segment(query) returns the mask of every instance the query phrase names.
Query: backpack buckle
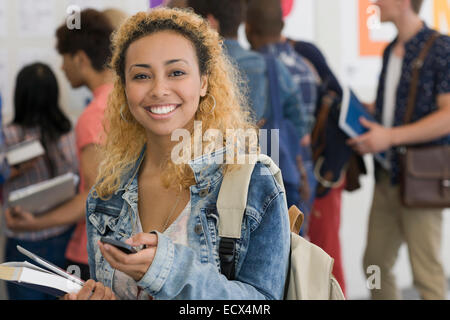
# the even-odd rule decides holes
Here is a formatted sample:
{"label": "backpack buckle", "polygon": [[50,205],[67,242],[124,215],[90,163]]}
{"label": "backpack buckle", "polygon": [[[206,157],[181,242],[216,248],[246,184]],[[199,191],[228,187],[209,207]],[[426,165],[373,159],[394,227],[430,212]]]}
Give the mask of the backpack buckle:
{"label": "backpack buckle", "polygon": [[224,237],[225,238],[221,238],[219,246],[219,256],[221,267],[221,273],[224,274],[231,281],[234,277],[234,271],[235,249],[235,245],[236,239],[232,238],[228,238]]}

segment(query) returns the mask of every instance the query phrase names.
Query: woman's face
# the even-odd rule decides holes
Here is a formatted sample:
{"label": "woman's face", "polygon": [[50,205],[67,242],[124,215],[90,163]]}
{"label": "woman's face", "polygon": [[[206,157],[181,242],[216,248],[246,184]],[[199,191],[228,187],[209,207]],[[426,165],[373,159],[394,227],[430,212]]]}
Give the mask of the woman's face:
{"label": "woman's face", "polygon": [[170,135],[176,128],[186,128],[190,127],[198,107],[200,98],[206,95],[207,89],[207,77],[200,74],[197,56],[193,44],[186,38],[174,32],[168,31],[162,31],[141,38],[130,45],[126,53],[125,62],[125,87],[129,108],[136,120],[149,132],[155,135],[162,136]]}

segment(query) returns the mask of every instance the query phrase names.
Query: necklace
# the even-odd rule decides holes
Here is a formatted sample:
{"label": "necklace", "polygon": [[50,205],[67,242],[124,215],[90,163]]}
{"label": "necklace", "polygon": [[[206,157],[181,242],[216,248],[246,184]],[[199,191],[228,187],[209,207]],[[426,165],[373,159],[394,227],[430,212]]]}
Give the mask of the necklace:
{"label": "necklace", "polygon": [[174,206],[171,211],[169,215],[166,220],[162,230],[163,233],[165,231],[167,226],[169,222],[171,217],[172,217],[179,202],[181,198],[181,189],[178,195]]}

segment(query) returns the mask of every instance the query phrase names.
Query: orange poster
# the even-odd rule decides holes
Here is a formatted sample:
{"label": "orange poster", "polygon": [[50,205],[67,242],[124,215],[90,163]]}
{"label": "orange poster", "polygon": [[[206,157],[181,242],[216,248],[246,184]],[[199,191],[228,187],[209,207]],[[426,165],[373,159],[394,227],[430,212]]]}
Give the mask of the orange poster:
{"label": "orange poster", "polygon": [[446,33],[450,35],[450,1],[448,0],[434,0],[433,17],[434,23],[434,27],[444,33],[446,30],[447,32]]}
{"label": "orange poster", "polygon": [[375,15],[376,13],[369,9],[371,6],[375,6],[373,2],[369,0],[359,0],[358,6],[359,22],[359,28],[358,26],[359,34],[359,52],[361,57],[374,56],[381,56],[383,51],[387,44],[387,42],[379,41],[373,41],[371,38],[370,31],[368,25],[369,19],[378,19]]}

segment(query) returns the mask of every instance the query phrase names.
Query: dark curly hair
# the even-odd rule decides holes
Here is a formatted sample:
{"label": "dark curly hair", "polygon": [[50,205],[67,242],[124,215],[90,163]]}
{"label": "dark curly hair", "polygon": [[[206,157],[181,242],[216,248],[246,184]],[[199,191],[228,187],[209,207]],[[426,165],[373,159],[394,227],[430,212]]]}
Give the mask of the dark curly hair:
{"label": "dark curly hair", "polygon": [[58,28],[56,32],[57,42],[56,49],[61,54],[74,54],[80,50],[84,51],[91,61],[92,67],[97,71],[105,70],[111,57],[111,36],[114,29],[107,17],[102,13],[93,9],[86,9],[80,12],[81,28],[79,29],[69,29],[65,23]]}
{"label": "dark curly hair", "polygon": [[246,2],[243,0],[229,0],[225,1],[221,0],[187,0],[187,6],[192,8],[196,13],[206,18],[208,14],[211,14],[214,18],[218,20],[220,27],[219,33],[224,37],[236,37],[237,35],[240,24],[244,21],[245,15]]}
{"label": "dark curly hair", "polygon": [[281,4],[279,0],[249,0],[247,4],[246,21],[251,27],[254,33],[264,37],[280,36],[284,26]]}

